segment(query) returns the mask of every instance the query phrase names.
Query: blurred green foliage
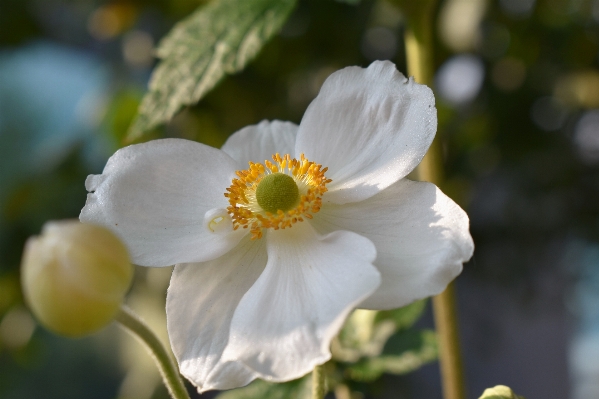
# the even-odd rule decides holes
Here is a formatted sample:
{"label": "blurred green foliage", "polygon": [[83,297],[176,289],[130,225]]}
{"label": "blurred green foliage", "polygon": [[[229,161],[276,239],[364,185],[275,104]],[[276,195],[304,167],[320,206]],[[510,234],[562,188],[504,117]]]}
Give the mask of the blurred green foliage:
{"label": "blurred green foliage", "polygon": [[217,399],[253,399],[257,398],[272,399],[299,399],[308,398],[311,393],[311,386],[310,375],[301,379],[281,384],[269,383],[261,380],[257,380],[246,387],[226,392],[219,395]]}
{"label": "blurred green foliage", "polygon": [[[25,238],[38,233],[45,220],[76,217],[85,201],[85,175],[100,172],[107,157],[123,144],[144,92],[154,63],[146,44],[156,44],[177,23],[207,1],[167,0],[45,0],[3,0],[0,4],[0,77],[0,139],[0,223],[0,398],[119,398],[128,369],[118,358],[125,352],[114,329],[82,341],[65,341],[37,328],[22,304],[18,269]],[[599,161],[594,155],[599,143],[584,139],[583,126],[599,132],[599,126],[587,124],[599,106],[599,6],[592,0],[472,1],[471,18],[450,18],[461,6],[457,0],[439,2],[435,40],[435,69],[441,70],[458,55],[469,54],[482,66],[481,86],[469,100],[457,104],[444,96],[440,79],[435,88],[447,178],[442,189],[468,211],[476,246],[475,260],[465,271],[476,279],[496,281],[511,292],[534,297],[535,277],[544,268],[556,267],[563,249],[572,236],[599,241]],[[279,34],[271,39],[242,72],[226,77],[196,105],[183,110],[168,124],[152,130],[143,140],[161,137],[181,137],[218,147],[237,129],[269,118],[298,122],[328,74],[347,65],[366,65],[376,58],[391,58],[402,72],[406,70],[402,34],[406,25],[401,10],[384,0],[343,1],[300,0]],[[335,394],[339,399],[360,393],[369,398],[385,398],[386,374],[403,373],[433,359],[437,349],[429,331],[412,327],[425,305],[419,303],[400,311],[381,312],[373,316],[352,316],[333,348],[335,362],[326,367],[330,380],[339,387]],[[53,100],[44,100],[45,107],[32,109],[33,96],[12,90],[3,66],[26,53],[32,44],[59,46],[81,58],[92,57],[94,65],[109,71],[109,80],[98,84],[104,90],[92,107],[97,113],[77,115],[71,110],[66,113],[70,119],[83,118],[61,153],[41,168],[27,169],[47,152],[39,132],[56,113]],[[307,389],[305,380],[276,386],[257,381],[245,390],[223,394],[222,398],[287,395]],[[164,287],[140,271],[135,290],[148,293],[145,299],[164,294]],[[165,397],[164,390],[151,386],[145,398]],[[57,90],[44,94],[57,101],[68,93]],[[356,325],[371,326],[361,333]]]}
{"label": "blurred green foliage", "polygon": [[[426,301],[422,300],[399,309],[381,312],[365,310],[357,310],[349,318],[338,336],[332,343],[332,360],[325,364],[324,368],[329,392],[333,391],[342,396],[363,395],[366,384],[379,380],[384,373],[399,375],[408,373],[417,369],[423,365],[437,359],[437,344],[434,332],[429,330],[417,330],[411,328],[425,309]],[[311,389],[310,375],[287,383],[278,384],[256,381],[246,387],[221,394],[217,399],[256,399],[307,398]]]}

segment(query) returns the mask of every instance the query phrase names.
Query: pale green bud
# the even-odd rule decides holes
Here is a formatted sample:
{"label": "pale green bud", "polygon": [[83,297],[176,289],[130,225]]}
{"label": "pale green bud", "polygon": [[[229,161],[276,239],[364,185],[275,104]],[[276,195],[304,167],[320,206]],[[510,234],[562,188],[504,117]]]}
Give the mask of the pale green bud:
{"label": "pale green bud", "polygon": [[133,272],[128,252],[124,244],[108,229],[90,224],[83,224],[78,221],[54,221],[45,224],[41,235],[29,239],[26,244],[21,267],[21,280],[25,299],[33,313],[44,326],[56,333],[72,337],[87,335],[100,329],[112,321],[116,314],[131,283]]}
{"label": "pale green bud", "polygon": [[499,385],[492,388],[489,388],[484,391],[482,395],[479,399],[524,399],[524,397],[516,395],[508,386]]}

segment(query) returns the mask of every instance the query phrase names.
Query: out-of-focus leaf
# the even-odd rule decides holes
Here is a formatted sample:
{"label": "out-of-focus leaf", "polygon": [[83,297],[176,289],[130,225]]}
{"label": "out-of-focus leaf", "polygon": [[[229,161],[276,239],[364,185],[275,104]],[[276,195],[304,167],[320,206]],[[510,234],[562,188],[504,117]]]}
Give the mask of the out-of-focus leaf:
{"label": "out-of-focus leaf", "polygon": [[358,309],[349,317],[337,338],[333,340],[331,349],[335,360],[347,362],[354,362],[363,357],[371,357],[378,356],[382,351],[388,339],[397,331],[407,329],[413,325],[423,313],[426,305],[426,300],[421,300],[401,308],[387,311],[375,311]]}
{"label": "out-of-focus leaf", "polygon": [[359,348],[370,341],[373,333],[375,319],[377,315],[377,311],[358,309],[351,313],[339,334],[339,338],[345,346],[356,348]]}
{"label": "out-of-focus leaf", "polygon": [[376,318],[375,322],[379,322],[383,320],[389,320],[393,321],[398,329],[406,329],[412,326],[421,316],[425,309],[427,302],[426,298],[425,300],[420,300],[401,308],[385,311],[379,311]]}
{"label": "out-of-focus leaf", "polygon": [[305,399],[310,397],[311,387],[311,380],[309,375],[303,378],[289,382],[276,384],[266,382],[261,380],[257,380],[245,387],[225,392],[217,396],[217,399]]}
{"label": "out-of-focus leaf", "polygon": [[360,3],[362,1],[360,0],[337,0],[338,2],[345,3],[352,5],[356,5]]}
{"label": "out-of-focus leaf", "polygon": [[6,313],[8,309],[14,305],[21,298],[20,289],[20,281],[18,276],[16,272],[12,273],[8,273],[0,274],[0,319]]}
{"label": "out-of-focus leaf", "polygon": [[171,119],[183,106],[196,103],[226,75],[241,71],[250,60],[254,58],[263,46],[274,34],[278,32],[294,7],[296,0],[220,0],[212,2],[196,11],[190,16],[177,24],[158,46],[157,55],[161,60],[153,73],[149,86],[149,90],[143,99],[138,114],[129,131],[128,139],[133,140],[154,127]]}
{"label": "out-of-focus leaf", "polygon": [[377,311],[358,309],[353,312],[346,322],[339,335],[332,342],[331,349],[334,359],[345,362],[354,362],[365,356],[370,357],[379,355],[388,339],[397,329],[393,321],[385,320],[376,324]]}
{"label": "out-of-focus leaf", "polygon": [[345,372],[349,378],[355,381],[370,382],[379,378],[383,373],[398,374],[404,374],[415,370],[427,363],[434,361],[437,357],[438,351],[436,339],[434,331],[428,330],[421,331],[407,331],[396,335],[391,338],[385,348],[384,354],[378,357],[366,358],[348,367]]}
{"label": "out-of-focus leaf", "polygon": [[[140,104],[143,93],[136,89],[126,88],[113,94],[108,105],[103,122],[115,144],[121,147],[125,141],[129,127],[136,115]],[[116,151],[119,148],[116,148],[112,151]]]}

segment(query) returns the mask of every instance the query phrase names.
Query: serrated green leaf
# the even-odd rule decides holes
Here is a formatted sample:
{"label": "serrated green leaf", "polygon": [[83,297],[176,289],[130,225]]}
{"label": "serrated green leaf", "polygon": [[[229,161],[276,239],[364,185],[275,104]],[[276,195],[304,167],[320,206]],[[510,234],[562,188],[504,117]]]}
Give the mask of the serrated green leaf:
{"label": "serrated green leaf", "polygon": [[217,399],[306,399],[310,398],[311,388],[311,382],[310,375],[300,379],[284,383],[275,384],[266,382],[261,380],[257,380],[245,387],[225,392],[217,396]]}
{"label": "serrated green leaf", "polygon": [[407,331],[396,335],[391,338],[385,348],[384,354],[378,357],[366,358],[348,367],[345,372],[349,378],[355,381],[366,382],[370,382],[379,378],[383,373],[398,374],[404,374],[415,370],[426,364],[431,362],[437,359],[438,351],[437,343],[434,331],[428,330],[421,331]]}
{"label": "serrated green leaf", "polygon": [[152,74],[148,93],[144,96],[136,118],[129,131],[128,140],[134,140],[147,131],[169,120],[184,106],[196,103],[227,74],[232,74],[242,70],[257,54],[266,42],[278,32],[294,7],[297,0],[216,0],[199,9],[187,18],[177,24],[158,46],[157,55],[161,60]]}

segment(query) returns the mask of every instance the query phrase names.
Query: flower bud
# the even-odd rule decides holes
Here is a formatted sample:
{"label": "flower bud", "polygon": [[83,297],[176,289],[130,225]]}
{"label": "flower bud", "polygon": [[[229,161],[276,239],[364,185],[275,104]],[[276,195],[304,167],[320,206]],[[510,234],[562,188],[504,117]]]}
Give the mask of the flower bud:
{"label": "flower bud", "polygon": [[524,399],[524,398],[515,394],[508,386],[499,385],[492,388],[489,388],[484,391],[482,395],[479,399]]}
{"label": "flower bud", "polygon": [[115,316],[131,283],[133,272],[128,252],[124,244],[108,229],[90,224],[83,224],[78,221],[59,221],[45,223],[41,236],[31,237],[26,244],[21,267],[21,280],[25,299],[33,313],[45,327],[59,334],[74,337],[86,335],[96,331],[108,324]]}

